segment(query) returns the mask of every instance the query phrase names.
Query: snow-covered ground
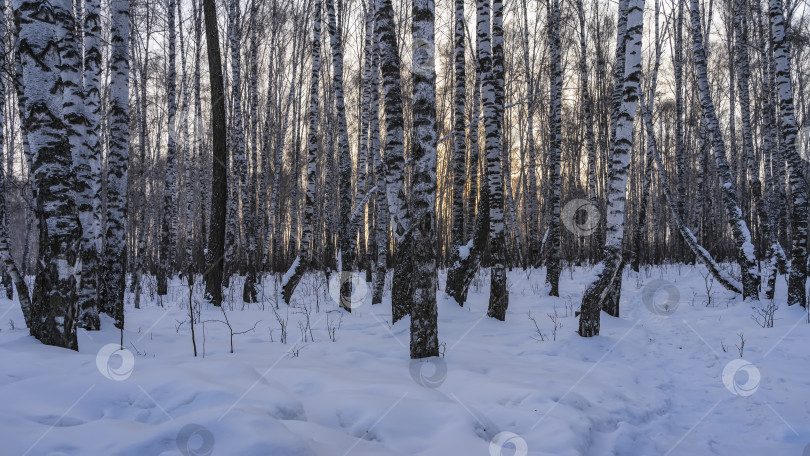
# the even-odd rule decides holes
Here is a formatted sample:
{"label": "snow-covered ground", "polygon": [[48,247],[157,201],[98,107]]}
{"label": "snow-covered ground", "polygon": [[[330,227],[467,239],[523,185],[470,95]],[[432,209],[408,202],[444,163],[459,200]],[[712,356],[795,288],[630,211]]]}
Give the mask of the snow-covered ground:
{"label": "snow-covered ground", "polygon": [[[579,320],[573,315],[591,271],[580,268],[562,275],[560,299],[546,297],[543,270],[510,272],[510,305],[505,323],[486,318],[488,276],[482,274],[471,289],[469,302],[463,309],[439,292],[439,338],[445,357],[413,362],[409,358],[409,320],[390,325],[390,297],[381,305],[371,306],[368,292],[350,315],[338,311],[323,280],[307,277],[297,290],[295,308],[280,307],[279,318],[288,320],[286,345],[273,310],[274,282],[266,281],[263,304],[242,305],[241,284],[236,280],[225,309],[234,332],[250,331],[233,337],[235,353],[230,354],[228,330],[220,310],[206,307],[195,327],[199,357],[193,358],[188,317],[188,289],[175,281],[162,308],[148,292],[142,309],[126,308],[125,351],[114,350],[120,334],[106,318],[101,332],[79,332],[80,353],[45,346],[27,335],[18,303],[0,300],[0,454],[5,455],[373,455],[781,455],[810,456],[810,327],[805,309],[784,305],[785,282],[780,278],[774,328],[762,328],[752,319],[753,307],[714,285],[710,307],[701,267],[672,266],[624,275],[620,319],[602,315],[601,336],[584,340],[575,333]],[[551,317],[557,311],[556,341]],[[308,311],[311,331],[305,328]]]}

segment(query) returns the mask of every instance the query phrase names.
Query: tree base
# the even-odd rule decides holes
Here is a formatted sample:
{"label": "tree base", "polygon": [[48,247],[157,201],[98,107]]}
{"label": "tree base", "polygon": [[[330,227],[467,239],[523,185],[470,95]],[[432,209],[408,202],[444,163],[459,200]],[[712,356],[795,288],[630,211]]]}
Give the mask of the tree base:
{"label": "tree base", "polygon": [[287,273],[287,278],[286,282],[282,283],[282,298],[286,305],[290,305],[292,296],[297,286],[300,282],[303,276],[305,269],[304,263],[299,256]]}
{"label": "tree base", "polygon": [[509,295],[507,287],[506,268],[501,264],[491,266],[491,280],[489,305],[487,315],[501,321],[505,320],[506,311],[508,307]]}
{"label": "tree base", "polygon": [[591,337],[599,335],[601,310],[605,310],[608,314],[619,317],[619,303],[621,287],[621,275],[624,264],[620,250],[615,248],[607,248],[603,261],[604,267],[598,277],[586,290],[583,297],[580,312],[579,335],[583,337]]}
{"label": "tree base", "polygon": [[413,290],[414,292],[413,279],[414,267],[411,247],[412,243],[411,233],[407,233],[404,237],[403,241],[397,245],[395,253],[395,263],[392,284],[392,323],[395,323],[410,314],[413,301]]}
{"label": "tree base", "polygon": [[168,274],[162,269],[164,268],[159,268],[157,275],[157,294],[160,296],[166,296],[168,293]]}
{"label": "tree base", "polygon": [[372,305],[382,303],[383,296],[386,277],[387,271],[384,257],[377,265],[373,284],[373,288]]}
{"label": "tree base", "polygon": [[339,272],[340,288],[339,306],[347,312],[351,313],[352,309],[352,288],[353,270],[343,270]]}
{"label": "tree base", "polygon": [[458,253],[458,249],[454,249],[451,259],[452,266],[448,270],[445,290],[447,294],[455,299],[459,306],[463,306],[466,301],[470,283],[471,283],[480,265],[480,255],[476,252],[470,252],[467,258],[462,259]]}

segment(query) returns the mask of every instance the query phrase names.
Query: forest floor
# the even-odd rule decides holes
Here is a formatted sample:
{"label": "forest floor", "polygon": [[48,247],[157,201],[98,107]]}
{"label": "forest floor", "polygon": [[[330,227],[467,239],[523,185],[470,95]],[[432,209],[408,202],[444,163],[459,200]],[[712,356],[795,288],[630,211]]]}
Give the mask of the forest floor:
{"label": "forest floor", "polygon": [[774,328],[763,328],[752,319],[756,310],[715,283],[708,293],[702,267],[677,265],[624,273],[620,319],[602,314],[601,336],[588,339],[577,336],[578,319],[573,315],[592,272],[586,267],[563,272],[559,299],[546,296],[543,270],[510,272],[510,304],[505,323],[486,317],[488,275],[480,274],[471,288],[469,302],[463,308],[439,291],[439,339],[444,357],[412,362],[409,358],[409,318],[391,326],[390,297],[375,307],[361,285],[351,315],[337,310],[323,278],[306,277],[291,308],[281,304],[277,317],[287,322],[286,344],[274,311],[275,284],[268,278],[260,304],[241,303],[241,282],[235,280],[225,308],[233,332],[234,354],[230,353],[230,333],[219,308],[203,308],[195,328],[199,357],[193,358],[188,312],[188,289],[176,280],[161,305],[147,285],[141,310],[126,305],[125,351],[114,351],[121,335],[106,317],[99,332],[79,331],[79,353],[42,345],[27,334],[18,302],[0,301],[0,455],[112,455],[133,456],[210,454],[232,456],[299,455],[599,455],[810,455],[810,327],[806,310],[784,304],[785,281],[779,277]]}

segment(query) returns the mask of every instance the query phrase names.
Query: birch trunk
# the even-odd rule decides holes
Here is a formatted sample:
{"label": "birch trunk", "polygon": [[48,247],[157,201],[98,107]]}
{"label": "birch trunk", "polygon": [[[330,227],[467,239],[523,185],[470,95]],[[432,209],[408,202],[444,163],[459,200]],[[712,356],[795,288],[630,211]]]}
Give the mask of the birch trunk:
{"label": "birch trunk", "polygon": [[328,25],[332,54],[333,76],[333,87],[338,127],[338,155],[340,170],[339,200],[340,212],[340,245],[339,249],[340,299],[340,306],[345,310],[351,313],[351,304],[352,284],[351,277],[355,259],[356,242],[352,235],[350,220],[352,212],[352,194],[351,190],[352,174],[352,161],[349,145],[343,88],[343,56],[342,29],[338,28],[334,0],[327,0],[327,7]]}
{"label": "birch trunk", "polygon": [[176,22],[175,18],[176,6],[175,0],[167,0],[167,36],[168,51],[167,94],[168,137],[167,143],[165,182],[163,192],[163,199],[159,263],[157,278],[157,294],[163,296],[167,294],[168,280],[172,274],[171,269],[174,263],[174,256],[176,252],[177,228],[177,200],[176,145],[176,113],[177,109],[176,84],[177,77],[176,70]]}
{"label": "birch trunk", "polygon": [[410,312],[412,294],[407,280],[401,276],[396,268],[407,268],[407,262],[410,258],[410,247],[406,241],[406,236],[412,227],[406,199],[404,185],[405,166],[404,159],[404,126],[401,93],[400,68],[393,7],[391,0],[377,0],[376,23],[383,91],[385,130],[384,153],[387,196],[391,227],[396,244],[394,257],[395,269],[392,290],[392,319],[394,323]]}
{"label": "birch trunk", "polygon": [[103,272],[106,289],[103,310],[113,317],[118,328],[124,328],[124,298],[126,286],[127,242],[126,234],[127,202],[127,189],[129,154],[129,101],[130,5],[129,0],[113,0],[111,4],[112,26],[110,66],[111,70],[109,137],[107,167],[107,210]]}
{"label": "birch trunk", "polygon": [[626,11],[626,26],[619,28],[617,41],[623,51],[621,60],[625,66],[623,70],[617,70],[616,74],[624,75],[616,83],[618,90],[614,91],[614,96],[618,91],[621,95],[615,122],[615,134],[612,142],[613,148],[609,164],[607,201],[608,201],[603,259],[596,267],[598,275],[585,291],[582,302],[579,329],[580,337],[591,337],[599,334],[601,309],[618,318],[622,272],[625,260],[622,249],[624,234],[625,196],[630,158],[634,144],[633,127],[638,101],[639,83],[641,75],[641,44],[643,32],[643,18],[644,0],[622,0],[619,8],[620,14]]}
{"label": "birch trunk", "polygon": [[461,259],[460,250],[465,243],[464,222],[464,193],[467,176],[465,124],[466,81],[464,35],[464,0],[455,0],[454,33],[454,78],[455,78],[453,130],[452,137],[452,165],[453,177],[451,251],[450,262],[451,266],[448,270],[446,289],[450,290],[459,287],[455,282],[462,278],[458,272],[458,263]]}
{"label": "birch trunk", "polygon": [[485,132],[486,156],[486,172],[488,191],[489,233],[490,251],[490,294],[487,316],[503,321],[508,307],[508,290],[506,285],[504,211],[503,176],[501,170],[502,141],[501,134],[503,115],[503,59],[502,4],[500,0],[493,0],[491,11],[489,0],[478,0],[478,57],[483,79],[481,92]]}
{"label": "birch trunk", "polygon": [[560,163],[562,152],[562,79],[560,29],[560,9],[559,0],[550,0],[548,10],[548,38],[550,50],[550,73],[549,77],[550,89],[549,125],[550,155],[550,201],[548,202],[550,209],[547,237],[544,249],[547,253],[547,271],[546,282],[549,287],[549,296],[559,296],[559,278],[561,273],[560,216],[560,207],[561,177]]}
{"label": "birch trunk", "polygon": [[99,257],[101,249],[101,227],[100,200],[101,180],[99,126],[99,87],[101,55],[99,47],[101,29],[99,21],[99,12],[100,6],[98,0],[86,0],[84,6],[84,81],[83,88],[84,118],[85,126],[79,156],[74,166],[76,174],[78,211],[82,229],[81,254],[82,272],[78,298],[79,302],[78,324],[88,330],[97,330],[100,326],[98,314],[100,282]]}
{"label": "birch trunk", "polygon": [[697,81],[703,115],[711,138],[718,178],[722,188],[723,201],[737,250],[737,258],[741,268],[744,299],[758,300],[758,290],[759,278],[751,235],[745,222],[742,217],[742,213],[737,202],[737,195],[732,182],[730,170],[726,157],[726,151],[711,95],[707,73],[706,52],[704,46],[704,40],[700,22],[700,12],[698,0],[691,0],[691,17],[695,64],[697,76]]}
{"label": "birch trunk", "polygon": [[413,13],[412,36],[415,43],[413,77],[414,100],[413,115],[414,141],[411,159],[414,164],[412,185],[413,233],[412,243],[414,292],[411,313],[410,344],[410,358],[415,359],[439,355],[436,292],[437,285],[436,234],[436,215],[435,211],[436,189],[436,111],[434,41],[434,0],[413,0]]}
{"label": "birch trunk", "polygon": [[285,279],[282,283],[282,296],[286,304],[290,304],[295,289],[309,266],[311,251],[313,228],[312,224],[315,202],[316,167],[318,151],[318,95],[319,77],[321,69],[321,51],[320,47],[321,37],[321,0],[315,0],[312,51],[312,65],[310,91],[309,122],[307,168],[307,180],[306,197],[302,236],[298,254],[295,261],[285,275]]}
{"label": "birch trunk", "polygon": [[[70,137],[76,134],[70,131],[63,113],[64,104],[81,102],[75,96],[78,89],[69,87],[74,81],[64,82],[60,74],[60,55],[70,51],[65,48],[70,45],[67,35],[71,33],[72,2],[64,0],[56,3],[23,0],[15,3],[23,83],[25,92],[25,104],[21,116],[27,127],[33,166],[31,172],[36,200],[36,212],[40,227],[38,260],[31,309],[31,334],[45,344],[78,350],[76,335],[77,297],[77,264],[81,234],[72,187],[73,179]],[[64,69],[78,73],[80,69],[79,60],[75,59],[72,68]],[[74,99],[64,100],[66,86],[69,94],[73,91]]]}
{"label": "birch trunk", "polygon": [[791,267],[788,285],[788,305],[798,304],[807,308],[807,299],[805,287],[807,274],[808,211],[807,186],[803,173],[802,159],[796,147],[797,129],[791,77],[791,44],[786,32],[786,24],[781,0],[770,0],[769,7],[776,89],[779,105],[779,124],[783,140],[782,147],[784,157],[787,161],[790,173],[790,182],[792,205],[791,221],[793,228],[791,252]]}

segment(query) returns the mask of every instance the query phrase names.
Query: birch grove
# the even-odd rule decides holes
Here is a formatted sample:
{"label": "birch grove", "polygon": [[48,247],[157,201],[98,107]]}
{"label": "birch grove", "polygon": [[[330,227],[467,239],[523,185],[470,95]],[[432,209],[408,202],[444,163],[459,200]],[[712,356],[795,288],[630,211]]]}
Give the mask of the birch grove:
{"label": "birch grove", "polygon": [[123,330],[126,314],[146,305],[167,305],[182,294],[191,322],[207,306],[302,312],[316,287],[346,315],[366,304],[390,308],[385,325],[408,325],[411,358],[438,357],[442,340],[437,316],[446,297],[462,307],[478,293],[487,294],[487,317],[501,321],[519,317],[509,306],[512,270],[544,278],[532,299],[564,297],[572,272],[586,267],[588,285],[577,292],[580,337],[599,336],[601,318],[621,317],[625,270],[664,264],[694,264],[725,289],[753,303],[772,300],[786,283],[787,304],[807,307],[808,171],[809,22],[804,7],[779,0],[678,0],[644,5],[644,0],[502,1],[373,0],[356,2],[228,0],[219,10],[214,0],[94,0],[60,1],[17,0],[0,8],[0,111],[3,127],[0,131],[0,262],[7,291],[19,301],[31,334],[46,343],[77,350],[76,330],[99,331],[107,314]]}

